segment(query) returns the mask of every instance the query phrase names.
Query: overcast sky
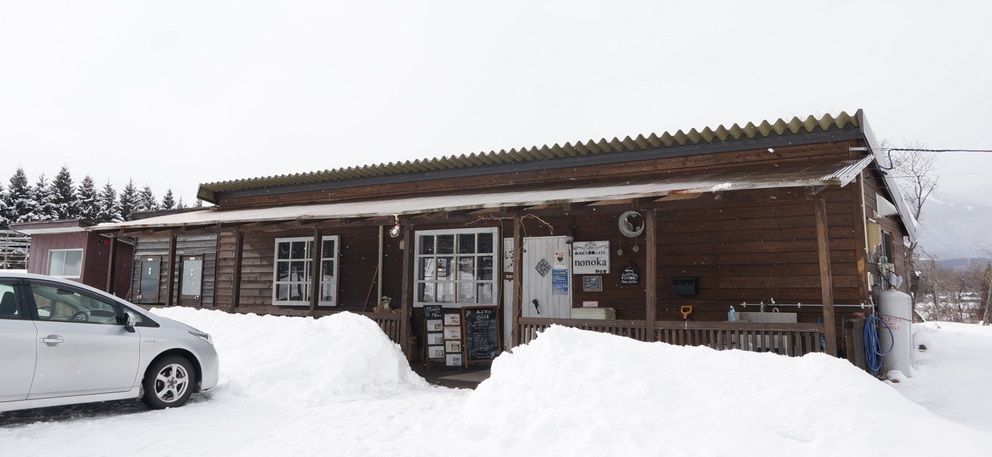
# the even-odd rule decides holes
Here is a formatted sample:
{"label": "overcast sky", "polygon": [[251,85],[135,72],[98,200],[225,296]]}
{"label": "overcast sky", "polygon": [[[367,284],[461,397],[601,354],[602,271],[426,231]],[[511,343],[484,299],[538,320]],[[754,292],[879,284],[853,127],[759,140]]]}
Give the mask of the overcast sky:
{"label": "overcast sky", "polygon": [[[51,176],[64,163],[78,176],[89,173],[100,182],[151,184],[159,196],[168,186],[189,200],[201,182],[478,151],[653,132],[864,108],[877,136],[899,143],[917,141],[933,147],[991,148],[992,8],[988,2],[848,2],[844,1],[722,2],[517,1],[349,2],[22,1],[2,0],[0,6],[0,177],[5,182],[17,166],[24,166],[33,180],[40,171]],[[946,157],[942,184],[948,193],[992,192],[992,154]]]}

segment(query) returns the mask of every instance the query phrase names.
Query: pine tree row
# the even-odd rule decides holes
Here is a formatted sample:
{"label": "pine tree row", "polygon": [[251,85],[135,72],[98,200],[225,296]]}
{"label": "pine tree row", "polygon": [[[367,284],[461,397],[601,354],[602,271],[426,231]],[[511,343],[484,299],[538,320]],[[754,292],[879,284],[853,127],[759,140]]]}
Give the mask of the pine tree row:
{"label": "pine tree row", "polygon": [[[0,183],[0,229],[7,229],[10,223],[67,219],[79,219],[94,222],[117,222],[131,219],[135,213],[158,210],[181,209],[186,207],[181,197],[177,203],[170,188],[159,203],[149,185],[138,191],[132,180],[119,192],[108,182],[99,190],[91,176],[86,176],[78,185],[74,183],[67,167],[63,167],[50,183],[43,173],[34,184],[30,185],[26,174],[22,168],[18,168],[11,178],[6,188]],[[202,202],[198,201],[195,206],[200,206]]]}

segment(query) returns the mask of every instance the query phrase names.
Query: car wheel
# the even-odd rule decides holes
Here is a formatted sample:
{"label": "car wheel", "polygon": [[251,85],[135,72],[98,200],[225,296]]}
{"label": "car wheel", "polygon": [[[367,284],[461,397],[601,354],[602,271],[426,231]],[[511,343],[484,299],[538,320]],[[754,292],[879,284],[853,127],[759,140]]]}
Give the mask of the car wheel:
{"label": "car wheel", "polygon": [[173,407],[179,407],[185,404],[193,392],[196,381],[196,374],[190,361],[184,357],[178,356],[168,356],[152,364],[147,371],[143,383],[144,390],[143,401],[150,409],[161,409]]}

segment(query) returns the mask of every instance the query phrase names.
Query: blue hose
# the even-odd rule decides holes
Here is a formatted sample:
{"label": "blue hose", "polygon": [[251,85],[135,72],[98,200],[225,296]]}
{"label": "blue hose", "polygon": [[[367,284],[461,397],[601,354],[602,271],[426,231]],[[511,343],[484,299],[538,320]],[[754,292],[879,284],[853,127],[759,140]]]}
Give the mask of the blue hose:
{"label": "blue hose", "polygon": [[[877,376],[882,367],[882,358],[888,354],[894,348],[894,336],[891,329],[884,320],[878,317],[876,313],[872,313],[867,316],[865,320],[864,331],[864,349],[866,365],[870,373]],[[891,344],[890,348],[884,352],[880,352],[880,342],[878,334],[879,322],[889,332]]]}

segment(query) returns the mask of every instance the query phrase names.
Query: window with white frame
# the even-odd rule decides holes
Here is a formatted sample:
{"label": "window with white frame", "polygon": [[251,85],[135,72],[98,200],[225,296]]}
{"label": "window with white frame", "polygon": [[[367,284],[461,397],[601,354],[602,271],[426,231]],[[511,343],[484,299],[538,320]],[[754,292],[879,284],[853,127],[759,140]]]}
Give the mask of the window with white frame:
{"label": "window with white frame", "polygon": [[52,276],[67,278],[79,278],[81,274],[83,251],[82,249],[59,249],[55,250],[49,250],[49,259],[48,274]]}
{"label": "window with white frame", "polygon": [[[293,238],[276,238],[275,243],[273,294],[273,303],[277,305],[304,306],[309,305],[313,255],[313,237],[297,237]],[[320,255],[320,294],[318,302],[319,306],[336,306],[337,302],[338,252],[339,236],[323,236]]]}
{"label": "window with white frame", "polygon": [[497,257],[495,252],[496,228],[470,228],[461,229],[417,231],[415,251],[416,255],[416,277],[415,304],[421,306],[425,304],[438,304],[454,307],[466,305],[496,305],[497,286],[495,274]]}

